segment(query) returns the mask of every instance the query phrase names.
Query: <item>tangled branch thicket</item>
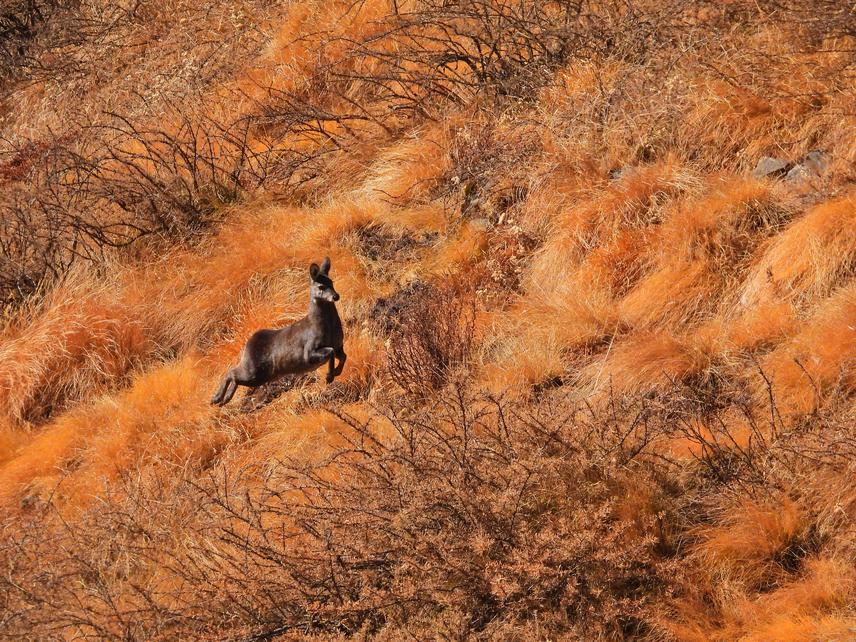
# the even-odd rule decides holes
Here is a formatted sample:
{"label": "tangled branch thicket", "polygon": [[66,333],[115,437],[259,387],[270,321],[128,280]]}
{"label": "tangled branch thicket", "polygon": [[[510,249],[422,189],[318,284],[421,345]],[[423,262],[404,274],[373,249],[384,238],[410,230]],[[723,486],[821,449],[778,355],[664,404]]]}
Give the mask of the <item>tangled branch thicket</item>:
{"label": "tangled branch thicket", "polygon": [[[847,639],[854,621],[854,465],[854,209],[851,104],[855,30],[853,8],[835,0],[614,0],[364,0],[354,3],[295,2],[264,26],[235,66],[199,61],[238,53],[216,30],[233,19],[235,34],[246,34],[268,0],[137,2],[0,0],[0,77],[4,81],[0,146],[0,303],[18,306],[2,333],[0,454],[0,639],[388,639],[769,640]],[[322,389],[312,375],[248,398],[245,412],[209,408],[209,390],[250,333],[302,314],[307,263],[332,256],[350,358],[341,379]],[[751,176],[759,156],[779,153],[796,168],[816,148],[819,170],[803,182]],[[53,104],[32,122],[20,114],[59,87],[66,72],[82,96],[80,110]],[[112,93],[109,78],[135,72],[138,85]],[[77,262],[97,266],[58,284]],[[141,41],[152,58],[135,65]],[[165,63],[180,50],[181,68]]]}
{"label": "tangled branch thicket", "polygon": [[[217,221],[216,207],[266,186],[300,197],[309,194],[332,163],[359,141],[393,136],[416,123],[438,119],[449,109],[486,101],[507,106],[531,100],[568,61],[624,60],[639,66],[657,59],[666,67],[681,57],[680,47],[664,48],[663,43],[715,38],[716,30],[735,23],[734,12],[749,11],[746,6],[676,0],[654,8],[628,0],[612,3],[572,0],[497,2],[493,0],[423,1],[405,7],[395,3],[364,32],[353,37],[326,31],[306,35],[304,45],[315,61],[303,81],[288,90],[260,80],[255,93],[245,97],[254,108],[237,118],[198,117],[193,93],[170,109],[141,118],[139,109],[90,115],[50,138],[18,140],[0,147],[0,179],[4,188],[0,240],[0,301],[14,303],[35,292],[40,283],[53,281],[77,260],[102,261],[105,250],[128,246],[143,237],[162,236],[187,240]],[[73,2],[7,2],[0,14],[0,27],[7,32],[2,58],[8,78],[59,78],[93,69],[97,59],[75,60],[75,48],[95,41],[102,58],[121,45],[123,36],[155,9],[144,3],[117,4],[105,11]],[[760,3],[770,20],[794,25],[827,38],[853,35],[853,15],[831,1],[825,14],[796,1]],[[704,9],[710,10],[704,37],[693,20]]]}
{"label": "tangled branch thicket", "polygon": [[[330,156],[347,149],[355,140],[379,133],[385,136],[415,120],[437,118],[448,106],[468,104],[480,96],[524,99],[532,95],[566,59],[602,56],[620,48],[637,51],[663,26],[658,18],[642,18],[627,5],[604,11],[597,4],[582,0],[542,3],[502,3],[469,0],[460,3],[424,2],[407,11],[396,9],[379,21],[366,37],[352,39],[327,33],[313,34],[308,45],[321,61],[300,88],[287,91],[265,86],[254,113],[233,123],[192,116],[187,106],[177,105],[167,120],[169,127],[154,126],[122,113],[101,114],[96,121],[85,121],[53,139],[27,140],[7,147],[0,158],[0,178],[6,188],[1,205],[4,228],[0,233],[0,299],[7,303],[20,301],[46,280],[54,280],[78,259],[99,262],[108,248],[127,246],[143,236],[160,235],[183,239],[214,223],[214,206],[260,188],[269,180],[273,163],[278,184],[299,187],[322,171]],[[25,40],[8,52],[6,64],[32,79],[43,58],[30,49],[73,51],[95,28],[100,42],[121,37],[128,21],[144,10],[137,6],[121,8],[119,17],[60,3],[28,3],[6,9],[7,28]],[[68,66],[55,61],[43,74],[68,75]],[[342,51],[328,60],[325,51]]]}
{"label": "tangled branch thicket", "polygon": [[[392,379],[405,391],[413,395],[421,396],[440,389],[464,367],[470,358],[477,339],[475,330],[476,302],[474,295],[450,284],[408,289],[403,308],[389,310],[380,317],[388,334],[387,368]],[[377,305],[375,311],[380,312]]]}
{"label": "tangled branch thicket", "polygon": [[209,119],[191,119],[188,114],[175,113],[175,130],[137,124],[114,113],[106,123],[89,127],[91,146],[69,144],[66,139],[27,145],[16,151],[5,165],[7,190],[0,204],[0,290],[3,302],[9,303],[31,294],[46,278],[57,279],[77,260],[100,263],[111,250],[126,247],[146,236],[185,242],[193,239],[222,218],[223,207],[237,200],[243,192],[255,190],[267,179],[270,157],[264,152],[250,149],[247,124],[237,123],[227,128]]}
{"label": "tangled branch thicket", "polygon": [[[132,479],[71,524],[50,503],[33,507],[41,519],[3,523],[2,576],[4,631],[40,636],[67,629],[102,638],[165,639],[218,635],[227,630],[257,641],[284,635],[433,633],[491,638],[525,630],[540,637],[569,632],[580,639],[628,639],[656,632],[664,598],[690,579],[676,552],[693,541],[693,527],[715,508],[701,499],[711,483],[724,497],[750,486],[757,497],[773,493],[779,483],[848,466],[856,452],[853,439],[838,439],[834,429],[808,435],[796,427],[752,445],[727,477],[711,475],[699,486],[684,464],[661,455],[664,442],[682,432],[709,445],[735,436],[724,427],[716,439],[681,428],[712,412],[677,389],[667,395],[671,402],[615,398],[603,412],[558,394],[534,407],[449,385],[430,404],[382,406],[367,420],[336,411],[346,445],[315,463],[292,457],[248,466],[237,472],[218,465],[201,477]],[[698,461],[709,471],[722,471],[725,448],[700,448]],[[655,509],[647,517],[628,509],[642,498]]]}

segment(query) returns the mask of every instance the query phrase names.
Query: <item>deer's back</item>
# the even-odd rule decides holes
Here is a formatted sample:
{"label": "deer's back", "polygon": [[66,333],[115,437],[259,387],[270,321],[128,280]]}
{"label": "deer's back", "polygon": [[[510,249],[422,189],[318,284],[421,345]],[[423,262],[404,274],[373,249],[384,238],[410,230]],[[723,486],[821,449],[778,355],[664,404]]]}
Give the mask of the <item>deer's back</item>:
{"label": "deer's back", "polygon": [[315,369],[306,365],[304,357],[306,344],[312,342],[312,332],[307,318],[304,318],[291,325],[274,331],[274,336],[272,340],[270,355],[275,376],[288,373],[300,373]]}
{"label": "deer's back", "polygon": [[341,322],[334,308],[333,315],[325,315],[324,321],[320,326],[312,324],[308,316],[286,327],[279,329],[265,329],[255,332],[248,340],[245,346],[242,361],[245,367],[254,378],[267,381],[285,374],[297,374],[317,369],[321,364],[309,365],[304,358],[308,344],[311,351],[324,347],[342,347],[343,333]]}
{"label": "deer's back", "polygon": [[244,348],[241,360],[242,365],[250,377],[261,380],[269,380],[275,376],[277,368],[277,346],[279,342],[279,330],[269,329],[263,329],[254,333],[247,341]]}

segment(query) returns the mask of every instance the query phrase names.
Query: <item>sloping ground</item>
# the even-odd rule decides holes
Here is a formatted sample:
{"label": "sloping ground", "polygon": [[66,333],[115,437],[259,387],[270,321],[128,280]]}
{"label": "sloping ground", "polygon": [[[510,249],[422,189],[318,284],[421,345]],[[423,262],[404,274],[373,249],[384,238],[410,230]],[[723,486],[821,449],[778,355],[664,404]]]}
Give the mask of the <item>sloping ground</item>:
{"label": "sloping ground", "polygon": [[[275,9],[262,2],[140,6],[112,21],[93,5],[56,5],[13,67],[3,105],[3,291],[9,307],[0,336],[0,501],[3,511],[0,635],[13,639],[292,639],[300,636],[458,639],[849,640],[856,636],[856,492],[854,488],[856,357],[856,99],[853,8],[839,2],[618,3],[295,2]],[[343,376],[329,387],[313,377],[278,384],[220,410],[207,401],[253,331],[297,319],[306,308],[308,264],[330,255],[349,356]],[[56,45],[68,16],[109,25]],[[752,172],[764,155],[784,160],[784,171],[763,176]],[[79,93],[80,110],[61,97]]]}

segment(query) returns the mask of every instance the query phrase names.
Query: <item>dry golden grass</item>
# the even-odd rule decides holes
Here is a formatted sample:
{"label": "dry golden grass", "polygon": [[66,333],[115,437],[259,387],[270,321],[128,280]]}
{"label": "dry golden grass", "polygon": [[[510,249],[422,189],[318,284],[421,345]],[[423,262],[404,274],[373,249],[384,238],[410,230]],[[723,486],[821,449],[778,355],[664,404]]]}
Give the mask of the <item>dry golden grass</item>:
{"label": "dry golden grass", "polygon": [[854,367],[856,363],[856,287],[851,285],[841,289],[823,303],[791,339],[769,355],[763,364],[780,387],[781,400],[788,410],[806,412],[812,410],[824,401],[829,394],[850,396],[856,383]]}
{"label": "dry golden grass", "polygon": [[748,305],[758,301],[792,298],[798,300],[828,295],[831,291],[852,275],[854,267],[856,240],[856,196],[846,195],[822,203],[812,208],[771,241],[770,246],[743,286],[742,300]]}
{"label": "dry golden grass", "polygon": [[700,559],[702,568],[713,575],[750,586],[759,584],[775,565],[774,558],[790,546],[805,527],[797,506],[792,501],[786,500],[768,506],[749,504],[731,509],[725,517],[725,521],[714,528],[701,532],[698,536],[701,541],[696,547],[695,553]]}
{"label": "dry golden grass", "polygon": [[0,408],[7,419],[19,422],[49,414],[53,406],[62,404],[64,398],[97,392],[105,385],[125,377],[134,364],[151,356],[157,350],[146,333],[135,306],[124,304],[111,297],[115,285],[94,286],[81,278],[72,277],[55,291],[38,309],[27,311],[28,323],[21,319],[7,325],[3,340]]}
{"label": "dry golden grass", "polygon": [[[672,33],[655,2],[640,5],[654,36],[618,11],[611,40],[560,61],[555,50],[519,69],[476,68],[472,16],[449,16],[444,28],[425,22],[423,59],[387,60],[413,43],[383,30],[429,5],[371,0],[358,3],[299,0],[278,11],[256,2],[216,2],[204,9],[189,3],[145,4],[119,36],[130,44],[107,66],[95,41],[81,44],[82,75],[15,86],[5,100],[0,146],[65,132],[71,107],[89,124],[105,109],[175,132],[174,114],[226,123],[249,119],[247,150],[272,153],[272,179],[217,206],[218,222],[187,242],[153,238],[74,269],[4,315],[0,329],[0,510],[0,560],[10,579],[0,578],[0,638],[33,628],[35,634],[143,639],[253,637],[295,621],[313,635],[510,639],[841,641],[856,637],[856,588],[852,449],[856,384],[856,135],[853,36],[809,34],[811,28],[739,0],[725,29],[726,6],[681,4],[691,30]],[[292,322],[306,313],[308,264],[329,255],[346,333],[347,366],[331,387],[314,375],[265,387],[218,410],[207,405],[211,393],[252,332]],[[466,352],[425,391],[414,390],[394,356],[431,334],[412,320],[436,311],[441,290],[475,307]],[[804,182],[750,177],[758,157],[771,154],[796,163],[815,148],[825,151],[829,167]],[[427,89],[458,87],[447,103],[435,92],[405,115],[402,99]],[[302,109],[317,110],[291,130],[284,124]],[[263,563],[235,555],[252,542]],[[57,591],[56,604],[39,603],[40,590]],[[54,512],[65,519],[33,537]],[[329,562],[295,571],[295,559]],[[347,572],[353,597],[336,594]],[[503,44],[507,61],[527,49]],[[510,16],[490,27],[513,29]]]}

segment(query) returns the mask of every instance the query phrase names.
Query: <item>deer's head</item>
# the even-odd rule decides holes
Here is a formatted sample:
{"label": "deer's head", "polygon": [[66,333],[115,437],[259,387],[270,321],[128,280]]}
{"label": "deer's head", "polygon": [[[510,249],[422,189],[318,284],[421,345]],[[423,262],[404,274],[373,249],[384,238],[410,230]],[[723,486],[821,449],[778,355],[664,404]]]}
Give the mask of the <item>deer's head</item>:
{"label": "deer's head", "polygon": [[329,257],[326,257],[319,268],[318,264],[312,263],[309,270],[310,276],[310,296],[313,302],[319,301],[334,302],[339,300],[339,294],[334,290],[333,282],[329,276],[329,271],[331,264]]}

